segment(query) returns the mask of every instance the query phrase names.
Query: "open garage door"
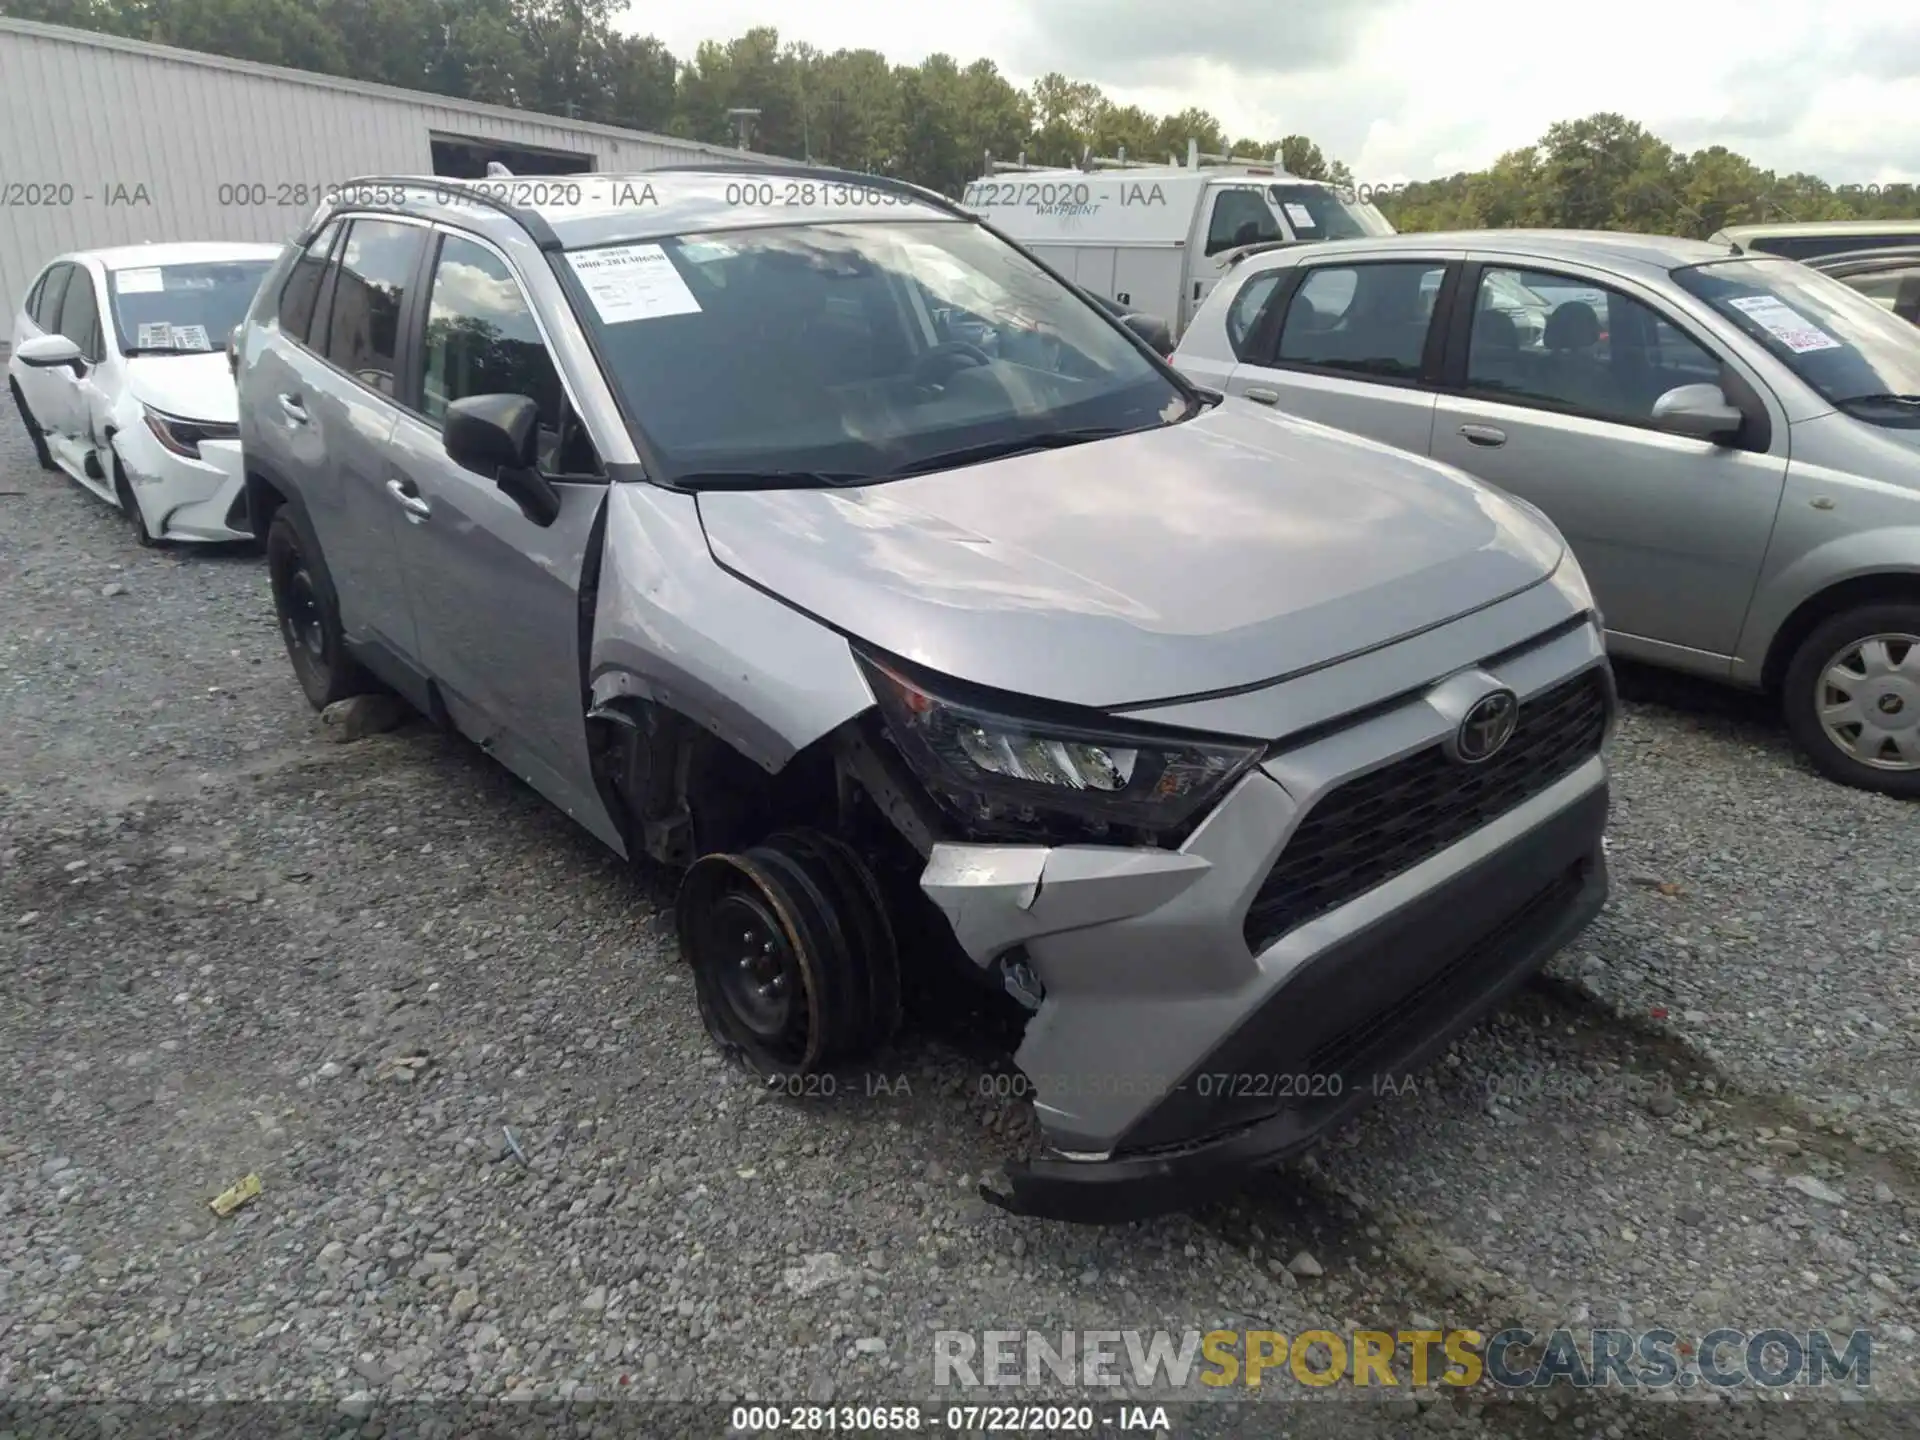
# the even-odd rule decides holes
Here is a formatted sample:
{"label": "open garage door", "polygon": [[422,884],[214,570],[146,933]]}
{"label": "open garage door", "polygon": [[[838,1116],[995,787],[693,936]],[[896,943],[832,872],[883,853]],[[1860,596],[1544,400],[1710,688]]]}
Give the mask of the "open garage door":
{"label": "open garage door", "polygon": [[435,133],[430,136],[433,174],[450,178],[485,179],[488,163],[497,161],[515,175],[557,175],[587,173],[594,169],[593,155],[514,145],[493,139]]}

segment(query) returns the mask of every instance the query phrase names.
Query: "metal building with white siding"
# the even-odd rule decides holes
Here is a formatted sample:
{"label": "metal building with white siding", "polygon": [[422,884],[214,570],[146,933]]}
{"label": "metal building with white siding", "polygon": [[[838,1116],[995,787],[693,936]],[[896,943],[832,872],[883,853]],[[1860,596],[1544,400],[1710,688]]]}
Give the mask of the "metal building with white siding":
{"label": "metal building with white siding", "polygon": [[278,67],[260,65],[57,26],[0,18],[0,313],[11,312],[43,262],[66,251],[146,241],[201,240],[283,241],[307,218],[329,186],[371,174],[479,175],[487,157],[502,158],[515,173],[621,172],[706,159],[739,160],[743,151]]}

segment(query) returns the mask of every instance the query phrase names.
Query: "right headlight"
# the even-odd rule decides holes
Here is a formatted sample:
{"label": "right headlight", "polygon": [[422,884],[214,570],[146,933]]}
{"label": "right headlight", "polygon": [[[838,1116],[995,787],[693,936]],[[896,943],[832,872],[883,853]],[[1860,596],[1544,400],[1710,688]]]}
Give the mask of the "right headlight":
{"label": "right headlight", "polygon": [[930,790],[968,821],[983,824],[1032,823],[1054,816],[1096,826],[1125,826],[1155,832],[1183,830],[1258,759],[1262,745],[1107,723],[1100,717],[1062,720],[1009,713],[995,705],[941,693],[937,683],[911,677],[895,664],[856,652],[893,738]]}

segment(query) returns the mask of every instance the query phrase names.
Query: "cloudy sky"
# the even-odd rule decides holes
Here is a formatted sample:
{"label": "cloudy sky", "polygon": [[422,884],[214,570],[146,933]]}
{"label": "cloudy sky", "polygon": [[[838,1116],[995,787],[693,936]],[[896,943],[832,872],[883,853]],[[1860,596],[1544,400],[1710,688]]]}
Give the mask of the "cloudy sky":
{"label": "cloudy sky", "polygon": [[1850,7],[1813,0],[1613,0],[1600,7],[1554,7],[1537,0],[1055,0],[971,0],[950,6],[889,0],[708,0],[685,8],[637,0],[627,28],[653,33],[684,57],[703,39],[728,39],[757,24],[826,49],[870,47],[906,63],[942,49],[964,62],[985,55],[1021,85],[1051,70],[1099,83],[1111,98],[1163,112],[1198,105],[1219,115],[1231,133],[1266,137],[1305,132],[1369,183],[1424,178],[1484,165],[1504,150],[1535,141],[1550,123],[1600,110],[1620,111],[1684,150],[1720,142],[1781,173],[1803,169],[1840,184],[1920,178],[1920,4],[1880,0]]}

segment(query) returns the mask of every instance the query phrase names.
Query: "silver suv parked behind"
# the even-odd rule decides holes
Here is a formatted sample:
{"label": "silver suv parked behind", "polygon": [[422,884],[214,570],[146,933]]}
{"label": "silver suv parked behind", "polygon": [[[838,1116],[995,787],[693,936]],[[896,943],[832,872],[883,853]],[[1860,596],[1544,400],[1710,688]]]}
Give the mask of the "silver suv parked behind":
{"label": "silver suv parked behind", "polygon": [[1014,1170],[1000,1204],[1091,1219],[1180,1206],[1239,1169],[1296,1149],[1438,1048],[1535,969],[1601,906],[1612,683],[1584,577],[1542,516],[1443,466],[1191,387],[1113,316],[971,215],[913,186],[823,171],[666,172],[543,183],[364,182],[318,213],[263,288],[236,344],[248,494],[294,670],[316,707],[379,681],[477,742],[620,854],[685,868],[677,919],[706,1025],[724,1050],[774,1078],[856,1063],[890,1038],[905,990],[948,958],[1025,1020],[1016,1055],[1050,1152]]}
{"label": "silver suv parked behind", "polygon": [[[1920,332],[1845,285],[1797,262],[1684,239],[1613,233],[1496,231],[1395,236],[1253,256],[1212,294],[1182,339],[1174,362],[1195,381],[1449,463],[1540,507],[1564,533],[1591,576],[1614,653],[1777,694],[1790,732],[1821,771],[1847,784],[1920,799]],[[1551,302],[1543,327],[1517,326],[1508,297],[1516,285]]]}

